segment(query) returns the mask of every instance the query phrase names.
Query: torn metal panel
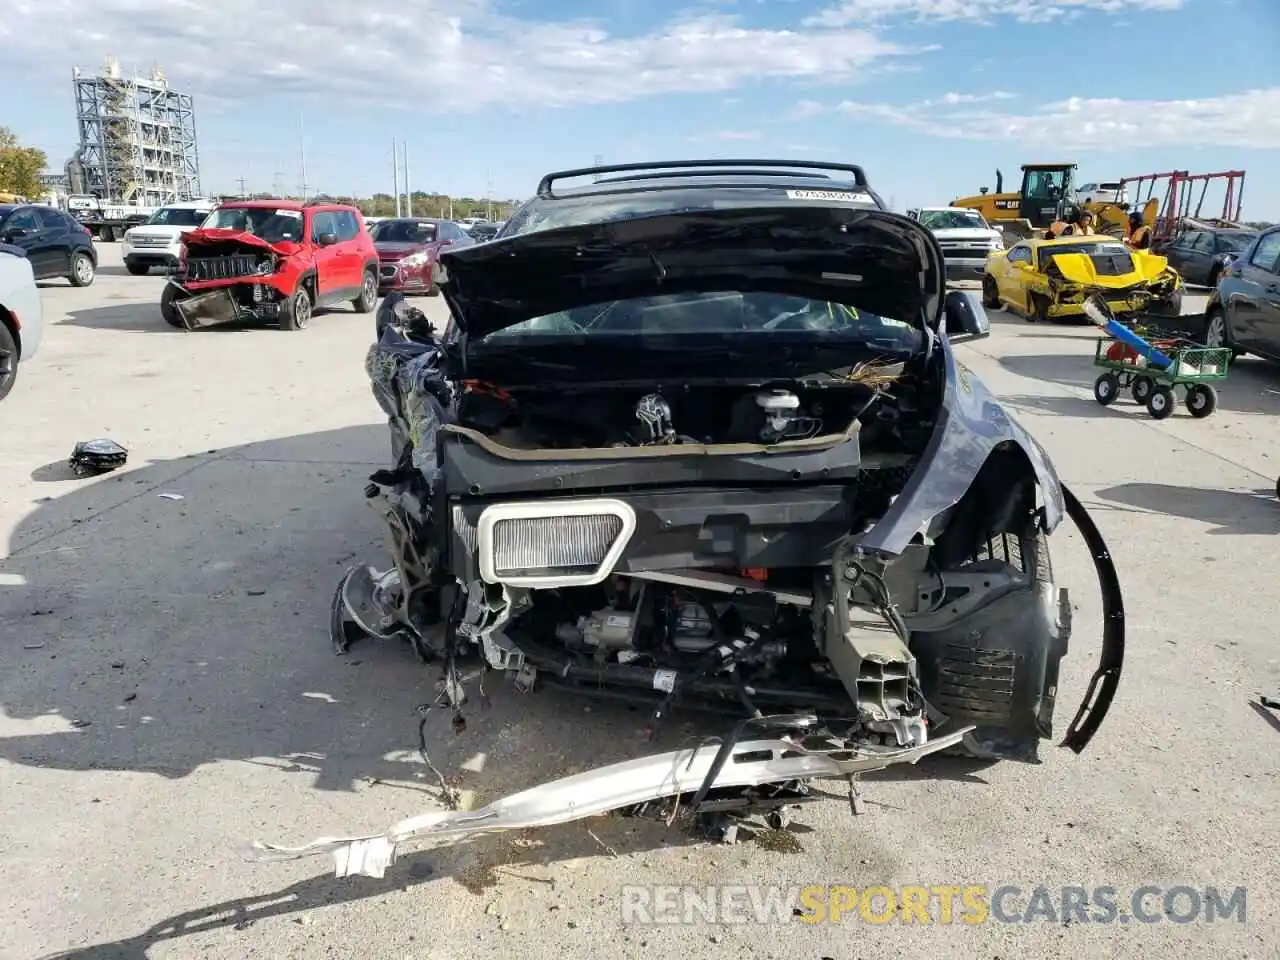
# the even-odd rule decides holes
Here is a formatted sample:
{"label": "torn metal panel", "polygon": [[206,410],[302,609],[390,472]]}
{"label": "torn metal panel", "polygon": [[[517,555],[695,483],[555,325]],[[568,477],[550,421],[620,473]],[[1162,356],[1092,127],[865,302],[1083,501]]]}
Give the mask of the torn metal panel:
{"label": "torn metal panel", "polygon": [[[482,834],[551,826],[570,822],[700,790],[715,763],[717,751],[706,747],[680,750],[626,761],[551,782],[499,800],[475,811],[434,811],[398,822],[383,834],[357,837],[323,837],[301,847],[283,847],[252,840],[238,850],[244,859],[257,862],[291,860],[331,853],[337,877],[360,875],[381,878],[403,844],[411,841],[438,846],[458,843]],[[832,753],[806,751],[784,738],[737,743],[730,758],[714,778],[712,789],[739,788],[807,779],[839,779],[904,763],[914,764],[927,755],[959,745],[972,728],[963,728],[943,737],[906,749],[871,747],[853,748],[832,740]]]}
{"label": "torn metal panel", "polygon": [[189,329],[205,328],[233,322],[239,318],[239,309],[232,295],[230,288],[222,288],[205,293],[198,293],[186,299],[175,300],[174,304]]}

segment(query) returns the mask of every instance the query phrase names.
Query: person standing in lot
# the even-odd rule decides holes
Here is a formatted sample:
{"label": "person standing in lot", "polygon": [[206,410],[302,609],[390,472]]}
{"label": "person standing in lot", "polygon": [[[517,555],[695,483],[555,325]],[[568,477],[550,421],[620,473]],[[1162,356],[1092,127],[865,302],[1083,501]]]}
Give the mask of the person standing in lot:
{"label": "person standing in lot", "polygon": [[1142,213],[1134,211],[1129,214],[1129,229],[1124,242],[1131,250],[1149,250],[1151,245],[1151,229],[1143,223]]}

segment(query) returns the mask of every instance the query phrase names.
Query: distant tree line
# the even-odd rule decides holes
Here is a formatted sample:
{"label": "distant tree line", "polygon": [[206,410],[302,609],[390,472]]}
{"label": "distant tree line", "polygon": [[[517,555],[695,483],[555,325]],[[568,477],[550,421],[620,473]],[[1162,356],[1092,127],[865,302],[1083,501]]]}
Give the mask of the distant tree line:
{"label": "distant tree line", "polygon": [[39,149],[22,146],[15,134],[6,127],[0,126],[0,193],[10,193],[32,198],[41,194],[40,176],[47,162],[47,155]]}
{"label": "distant tree line", "polygon": [[[412,207],[414,216],[438,217],[459,220],[470,217],[486,217],[491,207],[494,220],[506,219],[518,202],[513,200],[493,201],[468,197],[452,197],[443,194],[414,191],[412,195]],[[359,208],[365,216],[378,217],[394,216],[396,212],[395,198],[389,194],[380,193],[368,198],[322,194],[312,195],[309,200],[352,204]],[[276,195],[268,193],[250,194],[250,199],[273,199]],[[401,197],[401,214],[406,214],[405,200]],[[233,199],[229,194],[223,199]]]}

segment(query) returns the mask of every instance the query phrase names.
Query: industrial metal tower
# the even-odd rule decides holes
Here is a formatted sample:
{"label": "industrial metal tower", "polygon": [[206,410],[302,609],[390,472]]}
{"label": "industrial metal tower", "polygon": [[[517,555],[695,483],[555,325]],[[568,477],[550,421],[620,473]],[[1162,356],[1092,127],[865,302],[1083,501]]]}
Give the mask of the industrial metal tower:
{"label": "industrial metal tower", "polygon": [[83,77],[78,67],[73,72],[80,146],[68,167],[68,174],[78,173],[81,183],[72,183],[73,193],[89,193],[101,199],[155,205],[201,196],[197,142],[192,96],[172,90],[163,74],[157,67],[148,78],[123,78],[118,61],[109,57],[101,75]]}

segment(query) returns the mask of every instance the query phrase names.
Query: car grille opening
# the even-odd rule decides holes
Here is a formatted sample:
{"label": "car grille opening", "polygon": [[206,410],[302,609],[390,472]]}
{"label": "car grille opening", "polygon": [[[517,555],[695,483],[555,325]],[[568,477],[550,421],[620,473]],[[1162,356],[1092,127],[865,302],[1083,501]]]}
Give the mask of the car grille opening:
{"label": "car grille opening", "polygon": [[238,254],[229,256],[191,259],[187,260],[187,279],[191,281],[219,280],[254,275],[259,272],[259,261],[257,256],[249,254]]}
{"label": "car grille opening", "polygon": [[558,577],[588,575],[598,570],[624,529],[623,518],[610,514],[514,518],[497,520],[493,529],[493,568],[498,577]]}

